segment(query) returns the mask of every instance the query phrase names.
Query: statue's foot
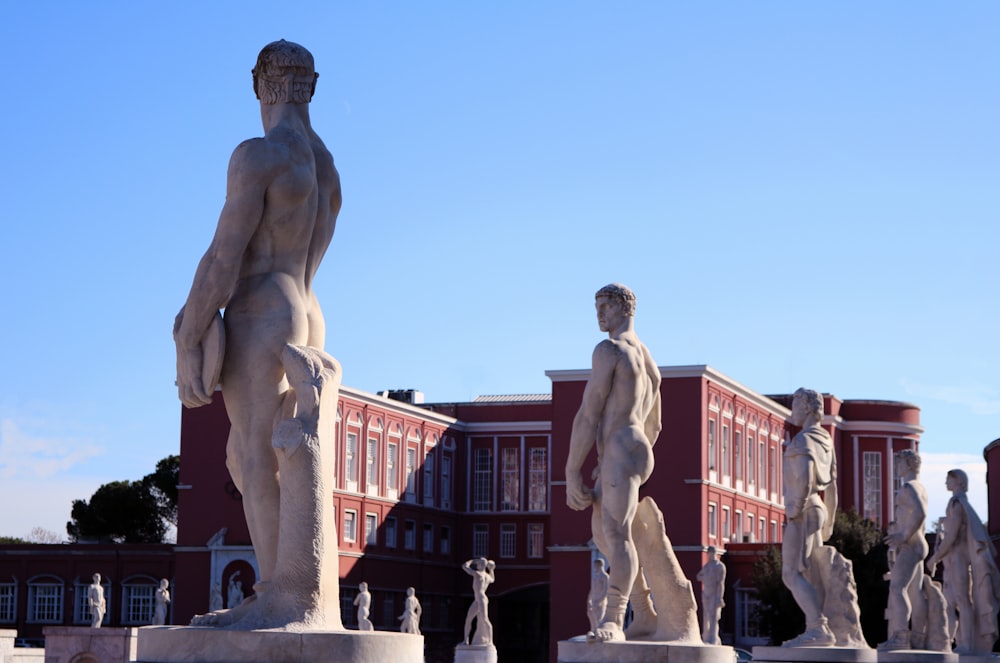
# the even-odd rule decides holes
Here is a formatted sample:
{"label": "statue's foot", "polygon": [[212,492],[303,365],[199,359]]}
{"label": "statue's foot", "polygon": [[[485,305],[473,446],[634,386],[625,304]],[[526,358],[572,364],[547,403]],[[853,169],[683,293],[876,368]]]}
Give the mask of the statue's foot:
{"label": "statue's foot", "polygon": [[224,627],[230,626],[247,616],[255,605],[256,595],[252,595],[244,600],[240,605],[230,609],[224,609],[200,615],[195,615],[190,622],[190,626],[201,626]]}
{"label": "statue's foot", "polygon": [[799,636],[783,643],[781,647],[829,647],[834,645],[836,641],[835,637],[825,624],[808,629]]}
{"label": "statue's foot", "polygon": [[626,636],[620,625],[612,621],[602,623],[596,632],[595,637],[598,641],[604,642],[615,641],[626,641]]}
{"label": "statue's foot", "polygon": [[910,635],[908,631],[897,631],[886,641],[878,644],[876,648],[880,651],[906,650],[911,649]]}

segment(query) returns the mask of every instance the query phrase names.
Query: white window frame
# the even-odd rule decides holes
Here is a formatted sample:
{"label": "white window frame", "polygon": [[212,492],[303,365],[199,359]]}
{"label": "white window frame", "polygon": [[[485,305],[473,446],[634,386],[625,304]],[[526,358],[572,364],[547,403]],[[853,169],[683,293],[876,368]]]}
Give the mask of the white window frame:
{"label": "white window frame", "polygon": [[441,508],[446,509],[451,509],[452,505],[452,459],[451,455],[447,453],[442,453],[441,480]]}
{"label": "white window frame", "polygon": [[489,524],[478,523],[473,525],[473,543],[472,548],[474,557],[488,557],[489,551]]}
{"label": "white window frame", "polygon": [[155,595],[157,586],[153,580],[139,579],[122,583],[122,599],[121,624],[129,626],[140,625],[147,625],[152,623],[155,606]]}
{"label": "white window frame", "polygon": [[416,551],[416,521],[408,518],[404,523],[404,550]]}
{"label": "white window frame", "polygon": [[400,442],[399,438],[391,438],[387,445],[386,462],[386,495],[389,499],[398,500],[398,466]]}
{"label": "white window frame", "polygon": [[485,447],[473,449],[473,512],[488,512],[493,510],[493,474],[492,449]]}
{"label": "white window frame", "polygon": [[373,546],[377,545],[378,519],[378,515],[370,512],[366,512],[365,517],[365,546]]}
{"label": "white window frame", "polygon": [[515,512],[520,511],[520,478],[521,474],[520,459],[520,450],[515,447],[505,447],[500,449],[501,457],[501,479],[500,512]]}
{"label": "white window frame", "polygon": [[516,524],[505,523],[500,525],[500,557],[507,559],[516,558]]}
{"label": "white window frame", "polygon": [[393,549],[397,547],[397,519],[392,516],[386,517],[384,522],[385,536],[385,546]]}
{"label": "white window frame", "polygon": [[708,525],[707,530],[709,538],[718,538],[718,505],[714,502],[708,502]]}
{"label": "white window frame", "polygon": [[18,586],[16,582],[2,582],[0,585],[0,623],[16,623],[17,619],[17,610]]}
{"label": "white window frame", "polygon": [[548,449],[544,447],[529,447],[528,452],[528,496],[527,511],[536,513],[549,511],[548,500]]}
{"label": "white window frame", "polygon": [[544,555],[544,523],[529,523],[527,526],[527,557],[530,559],[541,559]]}
{"label": "white window frame", "polygon": [[435,461],[434,463],[435,454],[432,447],[427,452],[424,458],[423,475],[423,502],[424,506],[433,507],[435,499],[434,472]]}
{"label": "white window frame", "polygon": [[357,511],[353,509],[344,509],[343,534],[343,540],[346,542],[356,542],[357,538]]}
{"label": "white window frame", "polygon": [[28,582],[28,590],[27,623],[50,624],[61,624],[63,620],[63,612],[65,584],[60,580],[49,576]]}
{"label": "white window frame", "polygon": [[345,445],[345,490],[352,492],[358,492],[358,442],[360,435],[360,428],[353,432],[349,427],[346,434]]}
{"label": "white window frame", "polygon": [[883,501],[884,497],[882,452],[863,451],[862,455],[863,477],[862,489],[863,496],[862,503],[863,509],[862,514],[863,518],[872,520],[876,526],[881,527]]}

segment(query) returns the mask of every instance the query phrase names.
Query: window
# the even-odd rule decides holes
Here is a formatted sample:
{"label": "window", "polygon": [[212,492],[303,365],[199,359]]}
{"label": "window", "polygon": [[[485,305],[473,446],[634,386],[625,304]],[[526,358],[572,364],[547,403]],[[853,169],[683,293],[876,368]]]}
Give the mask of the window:
{"label": "window", "polygon": [[516,556],[516,525],[512,524],[501,524],[500,531],[500,558],[512,558]]}
{"label": "window", "polygon": [[397,473],[398,451],[398,444],[390,442],[387,446],[386,467],[386,476],[387,496],[392,499],[398,498],[398,477]]}
{"label": "window", "polygon": [[[92,618],[88,595],[90,583],[77,581],[74,586],[74,603],[73,608],[74,614],[73,619],[74,623],[89,625]],[[111,613],[111,582],[105,578],[102,578],[101,586],[103,587],[105,600],[105,614],[102,620],[101,624],[106,626],[109,622]]]}
{"label": "window", "polygon": [[750,543],[756,542],[755,531],[755,515],[751,513],[747,515],[747,522],[745,532],[745,536],[749,538]]}
{"label": "window", "polygon": [[63,596],[63,586],[62,582],[42,581],[28,583],[28,623],[48,623],[57,624],[62,622]]}
{"label": "window", "polygon": [[151,624],[155,605],[155,594],[156,586],[152,584],[125,584],[123,588],[123,624]]}
{"label": "window", "polygon": [[379,440],[370,437],[367,442],[366,467],[366,474],[367,490],[368,494],[375,495],[379,495],[378,456],[378,448]]}
{"label": "window", "polygon": [[717,537],[717,530],[718,526],[717,519],[717,508],[715,503],[708,503],[708,535],[713,538]]}
{"label": "window", "polygon": [[352,542],[356,541],[357,531],[356,524],[357,515],[356,511],[350,510],[345,510],[344,514],[343,537],[344,541]]}
{"label": "window", "polygon": [[758,446],[759,456],[758,460],[759,464],[759,472],[760,488],[764,490],[766,479],[766,454],[764,441],[759,441]]}
{"label": "window", "polygon": [[730,436],[730,430],[728,425],[723,424],[722,429],[722,444],[721,448],[722,458],[722,473],[723,477],[728,478],[730,474],[730,460],[729,456]]}
{"label": "window", "polygon": [[529,452],[528,485],[528,511],[537,512],[543,512],[548,510],[547,491],[548,465],[547,448],[531,448]]}
{"label": "window", "polygon": [[17,584],[12,582],[10,583],[0,583],[0,623],[12,623],[16,622],[17,610]]}
{"label": "window", "polygon": [[766,536],[766,520],[763,518],[759,518],[759,527],[758,542],[762,543],[767,541]]}
{"label": "window", "polygon": [[353,604],[354,597],[357,591],[341,586],[340,602],[342,619],[343,625],[357,627],[356,614],[356,610]]}
{"label": "window", "polygon": [[383,617],[382,621],[385,626],[391,627],[398,623],[395,605],[395,593],[387,591],[384,595],[383,602]]}
{"label": "window", "polygon": [[748,434],[747,447],[747,480],[748,488],[752,491],[756,483],[756,467],[754,454],[755,448],[755,442],[753,434]]}
{"label": "window", "polygon": [[710,471],[716,471],[716,442],[715,438],[716,434],[716,421],[710,418],[708,422],[708,447],[707,451],[708,455],[708,467]]}
{"label": "window", "polygon": [[520,475],[518,449],[512,448],[503,448],[501,452],[501,487],[501,511],[506,512],[519,511],[520,497],[520,487],[519,483]]}
{"label": "window", "polygon": [[416,449],[409,447],[406,451],[406,465],[405,469],[406,475],[405,500],[409,502],[416,502],[416,478],[415,473],[416,453]]}
{"label": "window", "polygon": [[346,472],[347,490],[356,491],[358,478],[357,455],[357,443],[358,437],[356,433],[348,432],[346,438],[346,460],[345,458]]}
{"label": "window", "polygon": [[738,510],[735,513],[735,526],[736,524],[735,541],[740,543],[743,539],[743,516],[742,511]]}
{"label": "window", "polygon": [[881,527],[882,505],[882,457],[880,452],[863,452],[864,481],[863,510],[863,517],[872,521],[877,526]]}
{"label": "window", "polygon": [[528,540],[527,557],[535,559],[542,558],[544,554],[544,524],[538,523],[528,524]]}
{"label": "window", "polygon": [[433,552],[434,548],[434,537],[433,524],[425,523],[423,527],[423,552]]}
{"label": "window", "polygon": [[407,550],[416,550],[415,539],[415,534],[416,530],[415,521],[411,520],[405,521],[404,542],[404,548]]}
{"label": "window", "polygon": [[771,493],[776,493],[778,485],[777,480],[777,473],[775,455],[776,457],[775,447],[771,444],[768,456],[769,470],[769,486]]}
{"label": "window", "polygon": [[721,535],[724,540],[728,540],[731,532],[730,517],[730,508],[724,506],[722,509],[722,526]]}
{"label": "window", "polygon": [[738,483],[742,483],[743,479],[743,464],[742,451],[743,447],[742,440],[742,431],[735,431],[734,436],[734,472],[735,478]]}
{"label": "window", "polygon": [[778,523],[774,520],[770,520],[770,527],[771,533],[770,542],[774,543],[778,543]]}
{"label": "window", "polygon": [[377,514],[367,513],[365,517],[365,540],[366,546],[373,546],[377,545]]}
{"label": "window", "polygon": [[446,526],[440,526],[440,553],[445,555],[450,554],[450,527]]}
{"label": "window", "polygon": [[740,641],[750,644],[763,643],[767,642],[761,627],[761,603],[757,597],[756,591],[752,588],[734,587],[737,601],[736,613],[737,617],[737,637]]}
{"label": "window", "polygon": [[396,548],[397,542],[397,522],[395,517],[387,517],[384,522],[385,536],[385,545],[389,548]]}
{"label": "window", "polygon": [[492,511],[492,450],[487,448],[479,448],[474,450],[474,464],[473,511]]}
{"label": "window", "polygon": [[452,460],[450,456],[446,455],[442,456],[441,477],[441,507],[447,509],[451,509],[451,472]]}
{"label": "window", "polygon": [[429,451],[425,457],[423,471],[424,480],[423,485],[423,501],[425,506],[434,506],[434,457],[433,453]]}
{"label": "window", "polygon": [[484,557],[488,556],[489,546],[489,538],[488,525],[484,524],[475,524],[473,527],[473,557]]}

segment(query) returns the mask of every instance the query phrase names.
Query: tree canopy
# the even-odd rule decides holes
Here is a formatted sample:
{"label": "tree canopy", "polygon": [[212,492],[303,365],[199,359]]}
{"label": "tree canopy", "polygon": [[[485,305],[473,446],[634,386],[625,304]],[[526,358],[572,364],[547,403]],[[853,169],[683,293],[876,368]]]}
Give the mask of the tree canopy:
{"label": "tree canopy", "polygon": [[101,485],[91,497],[89,501],[80,499],[72,501],[71,520],[67,524],[67,533],[73,542],[86,541],[127,543],[162,543],[170,526],[176,525],[177,487],[179,471],[179,456],[171,455],[159,461],[154,472],[137,481],[116,481]]}

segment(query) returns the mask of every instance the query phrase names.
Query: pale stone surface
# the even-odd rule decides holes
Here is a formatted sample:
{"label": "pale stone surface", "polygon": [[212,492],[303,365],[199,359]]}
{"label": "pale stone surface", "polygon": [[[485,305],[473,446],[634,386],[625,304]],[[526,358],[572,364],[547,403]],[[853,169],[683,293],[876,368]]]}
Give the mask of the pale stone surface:
{"label": "pale stone surface", "polygon": [[697,575],[697,579],[702,582],[702,607],[703,613],[702,626],[702,639],[705,644],[718,645],[722,644],[719,638],[719,621],[724,603],[724,592],[726,573],[726,567],[718,558],[717,547],[711,546],[708,548],[709,560]]}
{"label": "pale stone surface", "polygon": [[423,636],[383,631],[364,633],[353,631],[293,631],[286,629],[264,629],[244,632],[206,627],[153,626],[141,628],[137,660],[143,663],[328,663],[332,661],[358,663],[423,663]]}
{"label": "pale stone surface", "polygon": [[791,422],[802,429],[787,446],[783,459],[783,487],[786,512],[786,524],[782,545],[782,579],[806,617],[806,632],[782,645],[785,647],[868,647],[861,631],[856,587],[850,563],[831,546],[822,543],[831,537],[837,505],[836,480],[836,459],[830,434],[820,425],[823,417],[823,398],[817,391],[802,388],[793,395]]}
{"label": "pale stone surface", "polygon": [[755,646],[752,651],[754,663],[764,662],[779,663],[877,663],[880,652],[870,648],[842,647],[837,646],[819,647],[791,647]]}
{"label": "pale stone surface", "polygon": [[101,583],[101,574],[95,573],[92,578],[93,582],[88,588],[87,598],[91,616],[91,628],[100,628],[106,612],[106,601],[104,595],[104,589]]}
{"label": "pale stone surface", "polygon": [[374,631],[373,623],[369,620],[371,597],[366,581],[359,584],[359,591],[352,604],[357,607],[357,614],[358,630],[363,631]]}
{"label": "pale stone surface", "polygon": [[17,636],[17,629],[0,629],[0,663],[11,663],[13,658],[14,650],[14,642]]}
{"label": "pale stone surface", "polygon": [[454,663],[498,663],[497,651],[493,643],[476,645],[460,644],[456,646],[455,650]]}
{"label": "pale stone surface", "polygon": [[[495,562],[482,557],[466,561],[462,566],[463,571],[472,577],[473,602],[467,613],[464,630],[464,645],[493,646],[493,627],[488,614],[488,599],[486,595],[487,588],[495,581]],[[472,621],[476,621],[476,630],[472,632]]]}
{"label": "pale stone surface", "polygon": [[588,594],[587,605],[588,616],[590,623],[590,635],[594,635],[603,621],[607,604],[607,597],[609,576],[603,559],[594,559],[592,566],[590,590]]}
{"label": "pale stone surface", "polygon": [[161,579],[159,586],[156,591],[153,624],[156,625],[166,625],[168,606],[170,602],[169,583],[168,579]]}
{"label": "pale stone surface", "polygon": [[43,629],[45,640],[45,663],[116,663],[136,660],[138,628],[101,628],[49,626]]}
{"label": "pale stone surface", "polygon": [[932,576],[938,563],[944,561],[943,590],[948,603],[949,619],[953,625],[957,613],[957,628],[953,627],[956,645],[955,651],[964,654],[990,653],[998,635],[997,618],[1000,605],[1000,575],[995,560],[996,553],[985,527],[967,498],[968,477],[962,469],[953,469],[947,473],[946,485],[953,495],[948,504],[945,516],[942,520],[935,551],[927,561],[928,570]]}
{"label": "pale stone surface", "polygon": [[878,645],[878,649],[886,651],[895,650],[926,649],[927,607],[923,592],[923,563],[929,549],[924,535],[927,510],[927,493],[919,480],[920,458],[914,450],[903,450],[895,455],[895,473],[901,484],[895,495],[894,518],[889,527],[885,541],[889,548],[890,584],[886,614],[888,622],[888,639]]}
{"label": "pale stone surface", "polygon": [[420,618],[422,614],[422,607],[419,601],[415,595],[415,590],[412,586],[406,590],[406,596],[402,615],[398,618],[401,622],[400,627],[400,631],[404,633],[420,634]]}
{"label": "pale stone surface", "polygon": [[[579,411],[574,419],[566,468],[567,504],[576,511],[592,507],[592,534],[595,543],[610,565],[605,615],[595,634],[596,640],[609,641],[642,638],[699,640],[696,607],[690,582],[680,572],[665,532],[662,515],[651,500],[643,509],[638,501],[638,490],[654,470],[652,448],[661,429],[660,376],[657,365],[634,331],[635,294],[622,284],[611,284],[596,292],[595,299],[599,328],[610,336],[594,348],[592,368]],[[594,487],[585,486],[581,470],[595,443],[599,452]],[[631,597],[636,619],[627,634],[623,630],[624,613]],[[660,607],[660,616],[653,608],[653,603]]]}
{"label": "pale stone surface", "polygon": [[559,663],[733,663],[735,654],[731,647],[696,644],[620,641],[602,642],[584,637],[577,637],[557,643],[557,659]]}
{"label": "pale stone surface", "polygon": [[894,650],[892,651],[879,651],[878,656],[878,663],[958,663],[966,660],[953,652],[918,650]]}
{"label": "pale stone surface", "polygon": [[14,648],[10,663],[44,663],[45,657],[45,650],[42,648]]}
{"label": "pale stone surface", "polygon": [[[221,385],[231,423],[226,462],[241,497],[260,572],[254,595],[240,605],[194,618],[193,623],[247,629],[286,626],[295,629],[341,629],[335,524],[330,496],[332,472],[332,437],[341,373],[338,362],[322,351],[326,327],[311,283],[331,239],[341,202],[340,180],[329,152],[311,127],[308,110],[316,82],[312,56],[304,47],[281,40],[263,48],[253,71],[254,89],[260,101],[264,137],[247,140],[236,148],[230,161],[226,199],[212,243],[199,265],[187,300],[175,322],[179,396],[187,408],[209,404],[215,385],[211,378],[222,347]],[[218,330],[217,317],[224,307],[224,342],[213,341]]]}

